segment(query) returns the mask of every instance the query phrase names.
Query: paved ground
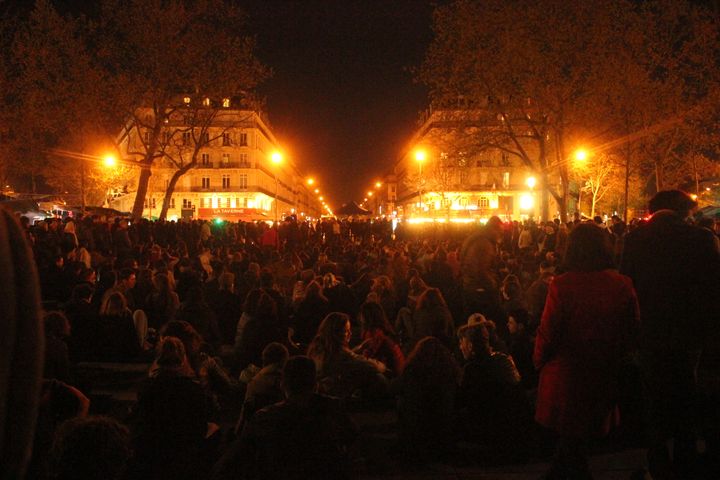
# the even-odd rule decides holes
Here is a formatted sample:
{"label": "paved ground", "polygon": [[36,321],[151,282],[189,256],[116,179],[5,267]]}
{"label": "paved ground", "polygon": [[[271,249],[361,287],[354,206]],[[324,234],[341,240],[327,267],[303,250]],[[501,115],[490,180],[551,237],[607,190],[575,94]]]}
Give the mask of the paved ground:
{"label": "paved ground", "polygon": [[[485,467],[477,466],[459,467],[437,464],[431,464],[412,472],[399,472],[374,475],[363,475],[362,479],[432,480],[538,480],[548,468],[548,463],[535,463],[526,465],[512,465],[500,467]],[[633,472],[643,465],[644,452],[640,450],[629,450],[624,452],[594,456],[591,460],[591,469],[595,480],[628,480]]]}

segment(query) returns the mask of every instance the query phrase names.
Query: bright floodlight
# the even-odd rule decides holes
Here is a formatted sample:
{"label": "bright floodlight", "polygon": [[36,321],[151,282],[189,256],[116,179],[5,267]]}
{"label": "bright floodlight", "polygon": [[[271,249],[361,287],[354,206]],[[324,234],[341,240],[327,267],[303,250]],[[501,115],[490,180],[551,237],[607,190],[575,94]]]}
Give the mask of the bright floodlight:
{"label": "bright floodlight", "polygon": [[271,158],[272,162],[276,164],[280,164],[282,162],[283,158],[282,154],[280,152],[276,151],[271,154]]}
{"label": "bright floodlight", "polygon": [[526,181],[527,186],[532,189],[533,188],[534,188],[536,184],[536,180],[535,177],[528,177]]}
{"label": "bright floodlight", "polygon": [[111,154],[107,155],[103,158],[103,163],[106,167],[111,168],[115,167],[117,163],[117,160],[115,156]]}
{"label": "bright floodlight", "polygon": [[575,152],[575,159],[578,161],[583,162],[587,159],[588,155],[587,151],[583,149],[580,149]]}
{"label": "bright floodlight", "polygon": [[530,195],[524,195],[520,197],[520,208],[523,210],[529,210],[533,208],[534,201],[532,196]]}

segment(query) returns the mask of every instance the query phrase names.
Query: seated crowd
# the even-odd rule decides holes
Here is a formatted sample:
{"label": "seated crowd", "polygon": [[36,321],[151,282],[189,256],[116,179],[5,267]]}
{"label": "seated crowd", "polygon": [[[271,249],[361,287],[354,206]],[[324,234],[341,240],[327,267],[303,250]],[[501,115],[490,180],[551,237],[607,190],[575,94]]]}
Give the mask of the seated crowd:
{"label": "seated crowd", "polygon": [[[555,395],[541,375],[556,355],[602,363],[587,366],[600,377],[611,370],[603,348],[611,348],[618,365],[637,349],[636,296],[613,276],[587,280],[587,273],[616,267],[626,224],[606,227],[598,222],[502,224],[496,219],[468,238],[398,239],[366,228],[364,236],[325,235],[323,225],[302,225],[291,218],[281,226],[282,246],[263,245],[262,238],[237,224],[111,223],[97,217],[83,219],[66,234],[60,221],[27,228],[40,273],[45,314],[45,387],[29,478],[145,478],[351,478],[369,467],[357,442],[364,434],[357,413],[393,412],[396,443],[388,454],[397,462],[451,461],[469,444],[476,459],[485,462],[519,462],[543,456],[549,428],[559,434],[558,455],[562,458],[567,420],[547,401]],[[616,311],[628,312],[622,332],[588,343],[588,352],[576,352],[557,336],[554,313],[568,305],[552,279],[577,272],[578,282],[619,291],[611,302],[602,293],[582,304],[616,319]],[[136,399],[122,415],[93,404],[93,384],[83,377],[84,367],[99,364],[148,364],[146,376],[136,387]],[[590,478],[586,465],[561,458],[556,468],[580,468],[581,474],[564,472],[547,478]],[[573,248],[596,248],[606,264],[572,257]],[[575,413],[593,423],[618,409],[608,404],[607,411]],[[600,430],[593,425],[570,436],[584,441]],[[534,421],[536,403],[545,412]],[[625,396],[640,395],[638,384]]]}

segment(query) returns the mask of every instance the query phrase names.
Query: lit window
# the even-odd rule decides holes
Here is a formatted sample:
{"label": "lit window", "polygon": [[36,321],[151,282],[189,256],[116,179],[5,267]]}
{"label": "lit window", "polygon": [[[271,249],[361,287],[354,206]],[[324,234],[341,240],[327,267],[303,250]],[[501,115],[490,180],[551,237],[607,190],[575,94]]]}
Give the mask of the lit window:
{"label": "lit window", "polygon": [[486,197],[480,197],[480,199],[478,201],[478,207],[481,208],[488,208],[489,206],[489,199]]}
{"label": "lit window", "polygon": [[203,101],[203,106],[209,107],[210,105],[210,100],[207,96]]}
{"label": "lit window", "polygon": [[223,165],[228,165],[230,162],[230,154],[228,153],[223,153],[222,156],[222,161]]}
{"label": "lit window", "polygon": [[229,196],[227,199],[226,197],[226,208],[231,208],[231,200]]}
{"label": "lit window", "polygon": [[191,101],[191,98],[189,96],[185,96],[183,99],[183,102],[187,105],[189,105]]}
{"label": "lit window", "polygon": [[502,179],[503,186],[504,188],[508,188],[510,184],[510,172],[504,172],[503,175],[503,181]]}
{"label": "lit window", "polygon": [[223,98],[222,105],[225,108],[229,108],[230,106],[230,99],[228,98]]}

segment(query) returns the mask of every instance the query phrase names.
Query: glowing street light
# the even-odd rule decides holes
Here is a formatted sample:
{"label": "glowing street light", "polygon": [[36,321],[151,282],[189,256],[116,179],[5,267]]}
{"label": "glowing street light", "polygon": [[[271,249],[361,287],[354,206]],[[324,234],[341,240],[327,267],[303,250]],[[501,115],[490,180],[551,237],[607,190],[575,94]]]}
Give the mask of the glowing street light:
{"label": "glowing street light", "polygon": [[580,162],[584,162],[586,161],[588,157],[588,152],[583,149],[579,149],[574,152],[574,157],[576,161]]}
{"label": "glowing street light", "polygon": [[319,194],[320,192],[320,190],[316,188],[314,191],[315,194]]}
{"label": "glowing street light", "polygon": [[116,167],[117,163],[117,159],[114,155],[110,154],[108,154],[103,158],[103,162],[104,166],[108,168],[112,168]]}
{"label": "glowing street light", "polygon": [[375,187],[378,188],[380,188],[382,186],[382,182],[379,182],[379,181],[375,183]]}
{"label": "glowing street light", "polygon": [[372,191],[368,191],[367,193],[368,197],[372,197],[373,196],[373,192]]}
{"label": "glowing street light", "polygon": [[526,183],[529,188],[532,189],[536,186],[536,178],[531,176],[526,179]]}
{"label": "glowing street light", "polygon": [[307,182],[307,185],[313,185],[315,181],[313,178],[308,178],[306,182]]}

